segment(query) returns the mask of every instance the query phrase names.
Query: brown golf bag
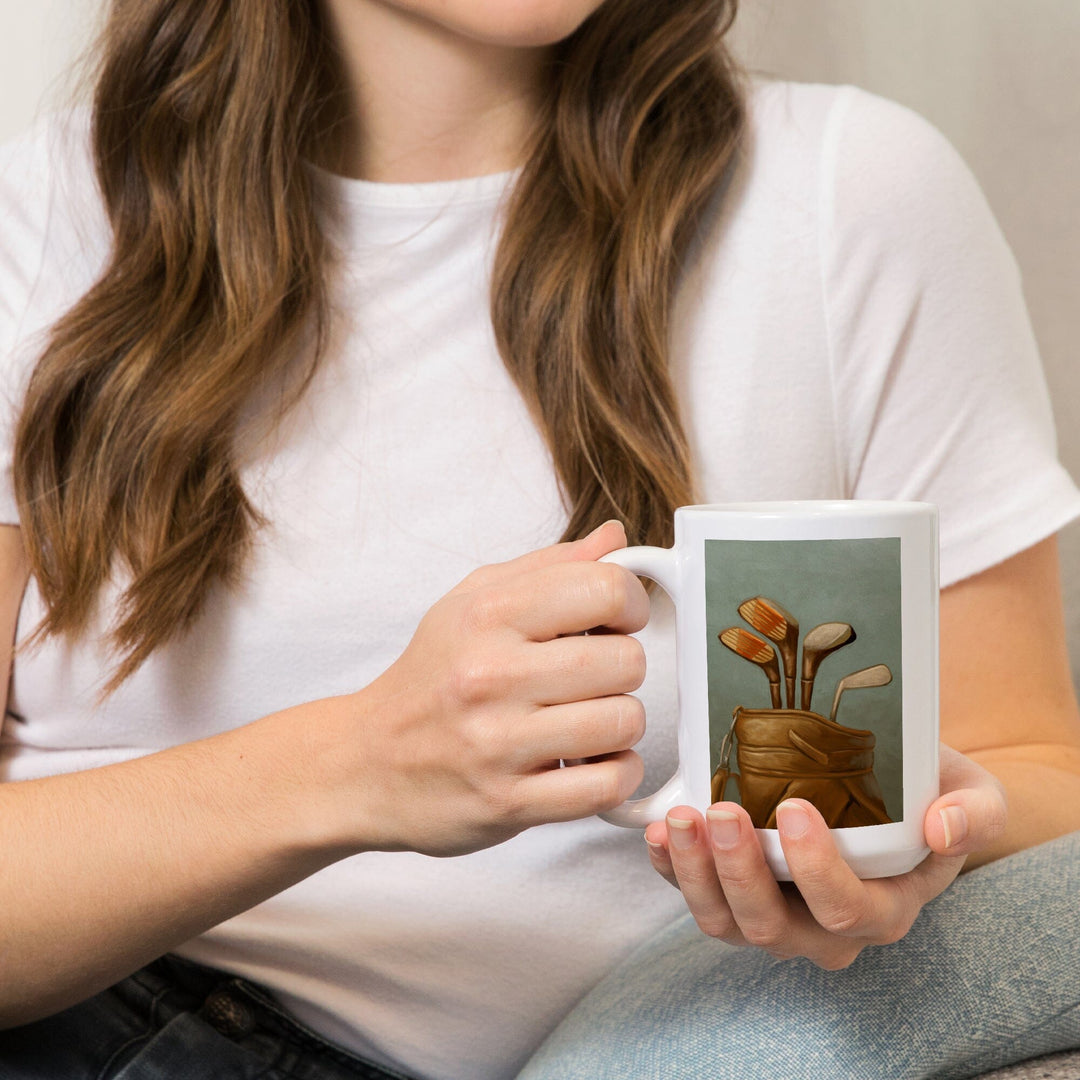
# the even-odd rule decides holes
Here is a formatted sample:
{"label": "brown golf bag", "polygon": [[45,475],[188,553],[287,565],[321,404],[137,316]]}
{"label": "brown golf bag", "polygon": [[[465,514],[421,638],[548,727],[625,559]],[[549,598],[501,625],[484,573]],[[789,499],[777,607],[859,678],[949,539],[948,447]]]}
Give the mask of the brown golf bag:
{"label": "brown golf bag", "polygon": [[719,765],[712,777],[712,802],[722,801],[729,772],[733,733],[737,741],[738,786],[741,802],[757,828],[776,828],[776,805],[790,797],[803,798],[816,807],[830,829],[890,823],[879,784],[872,769],[875,737],[871,731],[846,727],[808,710],[784,709],[746,709],[740,706],[733,711],[733,721],[722,745]]}

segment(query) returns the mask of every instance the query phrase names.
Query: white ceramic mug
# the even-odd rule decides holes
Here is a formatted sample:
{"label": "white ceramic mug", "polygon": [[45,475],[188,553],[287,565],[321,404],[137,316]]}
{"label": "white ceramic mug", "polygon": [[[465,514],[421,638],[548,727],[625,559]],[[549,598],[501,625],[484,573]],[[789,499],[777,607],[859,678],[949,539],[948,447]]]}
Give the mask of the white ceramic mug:
{"label": "white ceramic mug", "polygon": [[641,829],[681,803],[704,809],[712,803],[726,763],[734,774],[722,797],[742,802],[754,821],[768,864],[778,880],[791,880],[769,807],[785,797],[805,797],[826,816],[841,855],[862,878],[903,874],[929,853],[923,834],[923,815],[938,794],[938,535],[936,506],[924,503],[879,501],[794,501],[686,506],[676,510],[673,548],[630,547],[604,557],[661,585],[675,603],[679,711],[678,772],[654,794],[627,802],[602,817],[615,824]]}

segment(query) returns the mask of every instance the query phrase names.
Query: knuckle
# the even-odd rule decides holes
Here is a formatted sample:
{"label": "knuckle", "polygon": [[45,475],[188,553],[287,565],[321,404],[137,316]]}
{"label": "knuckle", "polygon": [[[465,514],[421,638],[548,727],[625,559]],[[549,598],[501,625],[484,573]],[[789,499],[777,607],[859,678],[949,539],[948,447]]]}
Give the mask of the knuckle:
{"label": "knuckle", "polygon": [[474,706],[498,696],[498,691],[503,679],[504,667],[483,656],[472,655],[462,659],[452,669],[450,676],[450,691],[455,700],[466,706]]}
{"label": "knuckle", "polygon": [[618,774],[615,769],[597,769],[594,775],[594,802],[604,810],[612,809],[623,801],[622,788]]}
{"label": "knuckle", "polygon": [[876,944],[893,944],[905,937],[911,929],[914,922],[914,916],[909,917],[897,917],[888,923],[876,939]]}
{"label": "knuckle", "polygon": [[627,611],[625,616],[628,620],[628,628],[630,632],[637,632],[645,628],[649,620],[651,607],[648,593],[645,587],[637,576],[628,573],[627,588]]}
{"label": "knuckle", "polygon": [[795,880],[793,884],[800,895],[807,898],[816,897],[824,898],[821,904],[839,913],[849,910],[858,910],[859,897],[846,892],[842,878],[837,875],[836,861],[821,851],[800,852],[797,860],[792,860]]}
{"label": "knuckle", "polygon": [[489,631],[505,622],[506,605],[503,593],[499,590],[491,588],[479,588],[468,596],[465,608],[464,618],[467,632],[482,633]]}
{"label": "knuckle", "polygon": [[702,914],[695,914],[695,921],[702,933],[713,938],[724,939],[730,936],[735,928],[734,922],[730,915],[719,913]]}
{"label": "knuckle", "polygon": [[625,609],[627,601],[627,572],[616,565],[608,563],[591,564],[595,571],[590,575],[591,601],[595,607],[599,625],[607,624],[617,618]]}
{"label": "knuckle", "polygon": [[620,747],[630,747],[639,742],[645,733],[646,722],[644,706],[640,700],[627,694],[617,699],[617,714],[616,721],[618,738]]}
{"label": "knuckle", "polygon": [[634,792],[640,782],[643,774],[643,765],[639,756],[631,751],[624,751],[618,758],[614,758],[604,763],[604,767],[594,769],[594,798],[598,807],[604,810],[612,809],[620,804]]}
{"label": "knuckle", "polygon": [[513,748],[507,725],[500,717],[495,717],[481,710],[479,714],[472,717],[471,722],[465,725],[461,740],[461,751],[467,760],[476,763],[479,767],[490,770],[496,770],[502,767],[511,755]]}
{"label": "knuckle", "polygon": [[723,887],[725,891],[733,896],[752,895],[760,886],[760,879],[749,866],[737,866],[724,867],[721,877]]}
{"label": "knuckle", "polygon": [[857,934],[863,929],[866,923],[866,915],[863,910],[854,906],[844,905],[836,908],[821,917],[818,922],[827,932],[841,937]]}
{"label": "knuckle", "polygon": [[783,925],[771,922],[763,922],[740,927],[746,941],[771,953],[784,953],[787,942],[788,936],[786,929]]}
{"label": "knuckle", "polygon": [[485,788],[484,799],[488,819],[500,825],[514,825],[519,819],[523,810],[522,799],[516,785],[507,780],[492,783]]}
{"label": "knuckle", "polygon": [[631,637],[625,636],[618,639],[619,643],[617,647],[619,651],[617,660],[621,681],[627,690],[634,690],[639,688],[644,681],[646,673],[646,658],[644,648],[638,640]]}

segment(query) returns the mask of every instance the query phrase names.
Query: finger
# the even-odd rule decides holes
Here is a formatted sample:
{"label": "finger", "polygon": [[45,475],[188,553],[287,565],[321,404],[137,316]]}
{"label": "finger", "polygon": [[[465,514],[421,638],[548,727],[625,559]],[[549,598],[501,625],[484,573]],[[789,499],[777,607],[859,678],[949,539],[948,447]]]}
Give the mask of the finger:
{"label": "finger", "polygon": [[501,618],[531,640],[544,641],[601,627],[619,633],[634,633],[646,626],[650,611],[648,595],[638,578],[628,570],[615,564],[582,561],[539,568],[515,580],[514,587],[501,592]]}
{"label": "finger", "polygon": [[832,836],[820,813],[804,799],[787,799],[777,807],[777,824],[782,848],[794,882],[816,922],[829,933],[841,936],[874,940],[894,940],[906,933],[918,909],[904,889],[884,879],[874,888],[859,879],[839,854]]}
{"label": "finger", "polygon": [[626,534],[622,523],[617,520],[609,520],[579,540],[562,542],[529,552],[510,560],[479,567],[466,577],[453,591],[465,591],[501,584],[518,575],[556,564],[582,560],[595,561],[612,551],[626,546]]}
{"label": "finger", "polygon": [[992,844],[1003,836],[1007,822],[1007,802],[1003,785],[981,765],[949,747],[941,745],[941,797],[931,804],[924,822],[926,841],[934,852],[951,856],[966,856]]}
{"label": "finger", "polygon": [[649,615],[648,596],[639,580],[627,570],[614,564],[579,561],[540,568],[502,583],[457,593],[464,634],[488,633],[509,630],[528,640],[545,641],[603,626],[625,633],[634,633],[644,627]]}
{"label": "finger", "polygon": [[960,872],[968,855],[984,848],[1004,831],[1005,810],[1004,796],[992,791],[977,789],[954,791],[932,804],[924,820],[924,835],[933,852],[911,876],[914,889],[921,902],[925,903],[943,891]]}
{"label": "finger", "polygon": [[656,871],[678,890],[679,886],[667,847],[667,835],[665,825],[661,822],[654,822],[646,828],[644,836],[651,864]]}
{"label": "finger", "polygon": [[965,789],[952,792],[932,803],[925,819],[924,831],[927,842],[933,851],[939,854],[954,857],[965,857],[988,846],[1003,835],[1006,819],[1006,809],[1004,795],[995,789]]}
{"label": "finger", "polygon": [[639,742],[645,731],[645,713],[641,701],[629,695],[616,695],[544,707],[533,714],[534,728],[527,740],[519,740],[523,749],[527,746],[528,757],[521,760],[537,763],[554,759],[580,759],[604,755],[631,748]]}
{"label": "finger", "polygon": [[699,928],[707,935],[729,941],[738,940],[738,931],[717,875],[700,812],[684,806],[671,810],[666,817],[668,843],[667,848],[675,875],[687,905]]}
{"label": "finger", "polygon": [[556,705],[593,698],[631,693],[641,686],[646,674],[646,657],[643,647],[637,639],[628,635],[607,635],[566,637],[527,646],[526,652],[532,671],[520,685],[538,705]]}
{"label": "finger", "polygon": [[548,768],[522,778],[518,783],[517,799],[521,807],[518,817],[527,825],[580,819],[614,808],[630,797],[640,784],[645,772],[641,758],[632,750],[624,750],[601,759],[563,768]]}
{"label": "finger", "polygon": [[[642,685],[646,668],[645,653],[639,641],[626,635],[569,637],[541,643],[500,643],[500,647],[466,656],[451,673],[448,690],[458,702],[468,707],[499,701],[513,701],[540,708],[629,693]],[[530,740],[534,732],[530,730],[522,734]]]}
{"label": "finger", "polygon": [[733,803],[718,803],[708,809],[706,819],[715,870],[733,919],[746,941],[778,954],[790,951],[793,926],[788,903],[767,864],[752,821],[744,808]]}

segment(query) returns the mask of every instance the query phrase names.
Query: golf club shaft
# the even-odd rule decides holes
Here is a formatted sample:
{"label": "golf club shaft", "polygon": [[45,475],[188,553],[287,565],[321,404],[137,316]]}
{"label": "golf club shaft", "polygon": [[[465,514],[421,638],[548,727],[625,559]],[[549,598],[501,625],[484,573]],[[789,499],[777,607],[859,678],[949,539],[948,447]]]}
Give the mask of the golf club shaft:
{"label": "golf club shaft", "polygon": [[842,695],[846,689],[842,679],[838,684],[835,692],[830,715],[830,720],[835,721],[838,711],[840,700]]}
{"label": "golf club shaft", "polygon": [[850,688],[845,686],[839,686],[837,691],[830,716],[830,720],[835,722],[838,711],[841,695]]}
{"label": "golf club shaft", "polygon": [[787,705],[790,709],[795,707],[795,671],[796,661],[795,650],[788,647],[782,647],[780,651],[784,666],[784,678],[786,693]]}

